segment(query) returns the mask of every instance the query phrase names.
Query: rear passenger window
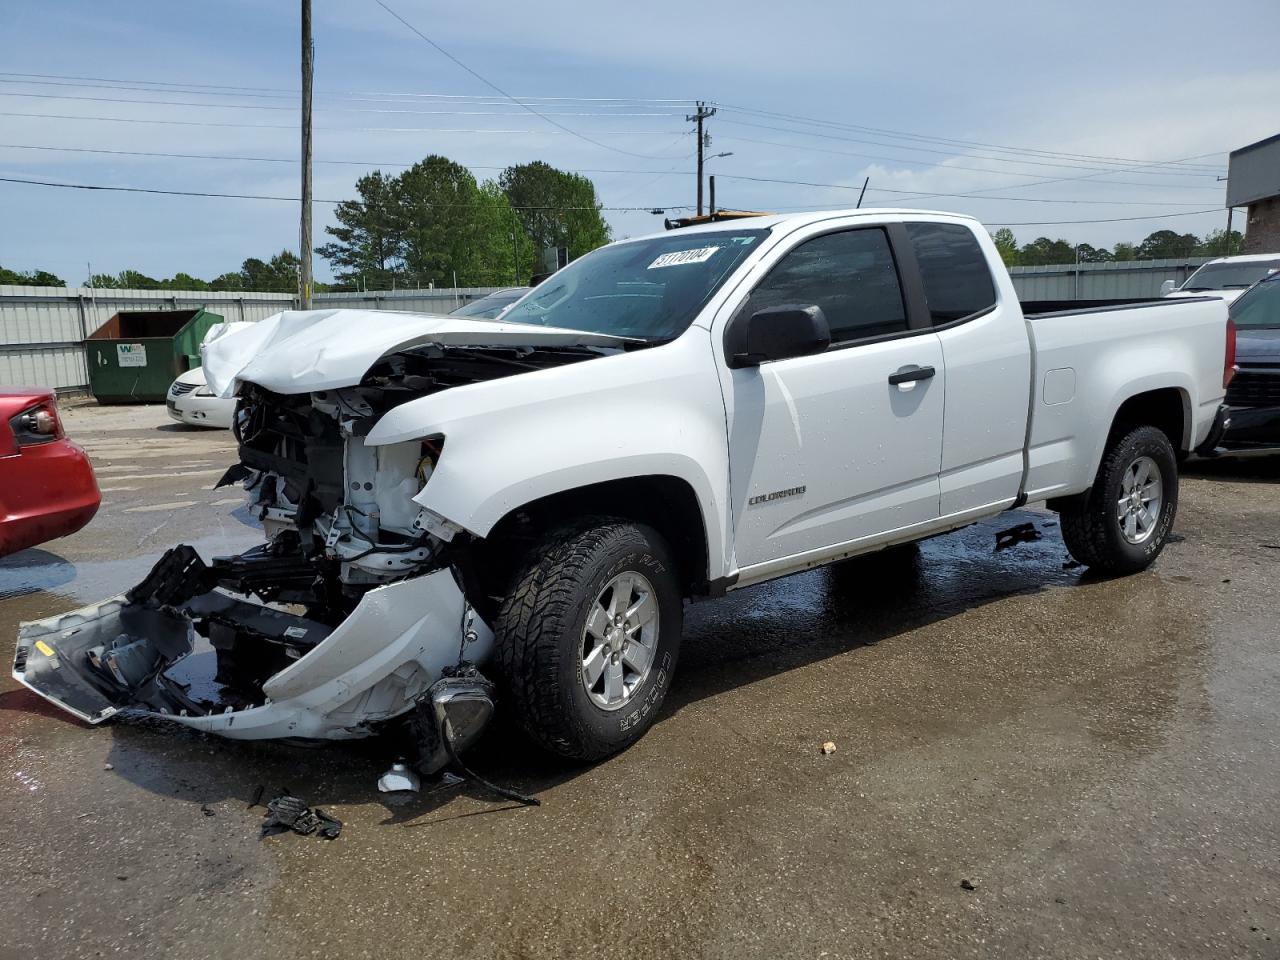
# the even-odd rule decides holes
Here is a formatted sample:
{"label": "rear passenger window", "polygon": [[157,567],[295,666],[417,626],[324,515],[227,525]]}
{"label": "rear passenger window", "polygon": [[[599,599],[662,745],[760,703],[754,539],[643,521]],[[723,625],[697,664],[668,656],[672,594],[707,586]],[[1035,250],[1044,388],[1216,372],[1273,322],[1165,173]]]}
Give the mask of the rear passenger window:
{"label": "rear passenger window", "polygon": [[987,310],[996,303],[996,295],[989,267],[977,239],[969,228],[959,224],[905,223],[905,228],[914,248],[932,321],[936,325],[962,319]]}
{"label": "rear passenger window", "polygon": [[833,343],[905,331],[907,323],[896,267],[886,234],[882,229],[859,229],[820,236],[805,242],[788,253],[752,292],[745,307],[750,312],[787,305],[820,306],[829,325]]}

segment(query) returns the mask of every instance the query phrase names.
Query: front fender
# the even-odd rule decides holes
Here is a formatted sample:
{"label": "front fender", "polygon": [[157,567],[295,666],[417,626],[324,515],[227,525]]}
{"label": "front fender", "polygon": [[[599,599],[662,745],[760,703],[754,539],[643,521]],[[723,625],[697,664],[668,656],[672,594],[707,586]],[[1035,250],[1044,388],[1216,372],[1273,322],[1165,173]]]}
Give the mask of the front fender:
{"label": "front fender", "polygon": [[486,536],[503,516],[533,500],[598,483],[640,476],[671,476],[692,487],[704,521],[711,578],[724,576],[727,556],[727,443],[723,401],[711,359],[709,334],[693,327],[685,335],[665,345],[454,388],[402,404],[385,414],[364,440],[373,447],[438,434],[445,435],[444,453],[416,502],[478,536]]}

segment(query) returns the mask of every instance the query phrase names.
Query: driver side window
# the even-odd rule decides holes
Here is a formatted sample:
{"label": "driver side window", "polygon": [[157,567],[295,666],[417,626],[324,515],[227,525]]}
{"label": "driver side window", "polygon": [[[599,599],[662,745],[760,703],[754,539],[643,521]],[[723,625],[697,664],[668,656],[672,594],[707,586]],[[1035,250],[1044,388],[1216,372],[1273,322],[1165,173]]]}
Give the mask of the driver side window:
{"label": "driver side window", "polygon": [[823,235],[807,241],[787,253],[751,293],[745,306],[748,313],[783,305],[820,306],[830,327],[832,344],[907,331],[908,324],[896,267],[886,232],[879,228],[863,228]]}

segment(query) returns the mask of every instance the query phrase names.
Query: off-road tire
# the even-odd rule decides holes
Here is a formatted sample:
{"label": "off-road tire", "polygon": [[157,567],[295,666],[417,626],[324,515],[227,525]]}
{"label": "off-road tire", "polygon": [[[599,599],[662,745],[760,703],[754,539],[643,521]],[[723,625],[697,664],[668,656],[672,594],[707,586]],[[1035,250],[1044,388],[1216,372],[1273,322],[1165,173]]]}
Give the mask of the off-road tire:
{"label": "off-road tire", "polygon": [[[679,651],[683,609],[677,568],[664,541],[653,528],[624,521],[600,519],[551,532],[539,547],[532,551],[500,608],[495,624],[499,679],[516,720],[534,742],[561,757],[583,761],[596,760],[622,750],[637,740],[654,721],[670,683]],[[612,578],[628,570],[641,573],[652,585],[657,598],[658,636],[649,671],[623,707],[607,711],[591,701],[582,681],[582,637],[588,611]]]}
{"label": "off-road tire", "polygon": [[[1154,426],[1138,426],[1113,439],[1103,456],[1094,484],[1089,491],[1064,503],[1060,512],[1062,536],[1073,559],[1098,572],[1118,575],[1136,573],[1148,567],[1162,551],[1175,519],[1178,499],[1178,470],[1176,453],[1166,434]],[[1131,543],[1124,538],[1117,516],[1117,502],[1121,498],[1123,474],[1136,459],[1146,456],[1152,459],[1161,471],[1162,502],[1154,533],[1140,544]]]}

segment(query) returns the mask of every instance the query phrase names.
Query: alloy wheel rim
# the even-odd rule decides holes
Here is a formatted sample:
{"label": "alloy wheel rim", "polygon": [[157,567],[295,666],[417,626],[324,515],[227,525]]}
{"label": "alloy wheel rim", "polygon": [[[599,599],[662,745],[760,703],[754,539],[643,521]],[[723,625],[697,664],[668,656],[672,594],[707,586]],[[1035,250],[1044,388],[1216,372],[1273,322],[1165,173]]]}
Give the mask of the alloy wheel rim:
{"label": "alloy wheel rim", "polygon": [[1153,536],[1160,518],[1163,501],[1163,478],[1159,467],[1151,457],[1141,456],[1134,460],[1126,469],[1121,479],[1121,490],[1117,505],[1117,518],[1122,536],[1127,542],[1137,545],[1145,542]]}
{"label": "alloy wheel rim", "polygon": [[650,672],[657,643],[659,623],[656,594],[650,581],[639,572],[625,571],[612,578],[604,587],[591,605],[582,634],[580,678],[586,692],[596,706],[608,711],[618,710],[629,702]]}

